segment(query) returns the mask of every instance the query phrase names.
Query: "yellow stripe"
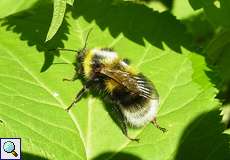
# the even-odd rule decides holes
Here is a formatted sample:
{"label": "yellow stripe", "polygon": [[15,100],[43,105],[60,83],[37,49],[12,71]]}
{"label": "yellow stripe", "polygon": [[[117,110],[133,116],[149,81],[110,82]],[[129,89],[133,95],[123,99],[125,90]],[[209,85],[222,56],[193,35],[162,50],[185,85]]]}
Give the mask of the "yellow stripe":
{"label": "yellow stripe", "polygon": [[91,63],[93,56],[92,52],[90,49],[89,51],[85,53],[85,56],[83,64],[84,72],[86,77],[88,78],[90,75],[92,68],[91,67]]}
{"label": "yellow stripe", "polygon": [[106,89],[111,93],[115,88],[119,86],[118,83],[110,79],[111,80],[108,80],[104,83],[106,83]]}

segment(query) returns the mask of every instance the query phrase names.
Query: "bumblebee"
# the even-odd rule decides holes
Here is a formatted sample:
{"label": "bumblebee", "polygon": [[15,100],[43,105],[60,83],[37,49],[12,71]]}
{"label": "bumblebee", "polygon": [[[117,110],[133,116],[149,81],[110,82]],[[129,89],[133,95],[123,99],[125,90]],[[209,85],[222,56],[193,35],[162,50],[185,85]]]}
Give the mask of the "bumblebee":
{"label": "bumblebee", "polygon": [[[116,112],[116,114],[120,123],[120,126],[124,135],[131,140],[138,141],[139,139],[128,137],[127,127],[128,125],[132,127],[139,127],[143,126],[148,123],[151,122],[158,128],[164,132],[167,130],[159,126],[156,121],[156,112],[159,105],[159,96],[156,89],[151,81],[141,73],[136,71],[133,67],[130,66],[127,60],[119,58],[116,52],[109,48],[100,48],[86,49],[86,43],[88,38],[89,32],[88,32],[85,44],[83,48],[77,51],[76,58],[75,68],[76,74],[72,79],[63,79],[74,81],[80,77],[82,77],[84,82],[82,88],[77,94],[74,100],[68,108],[66,108],[66,111],[69,111],[82,97],[84,95],[90,91],[93,91],[97,93],[103,93],[103,99],[111,102],[113,108]],[[61,50],[75,51],[76,50],[65,49]]]}

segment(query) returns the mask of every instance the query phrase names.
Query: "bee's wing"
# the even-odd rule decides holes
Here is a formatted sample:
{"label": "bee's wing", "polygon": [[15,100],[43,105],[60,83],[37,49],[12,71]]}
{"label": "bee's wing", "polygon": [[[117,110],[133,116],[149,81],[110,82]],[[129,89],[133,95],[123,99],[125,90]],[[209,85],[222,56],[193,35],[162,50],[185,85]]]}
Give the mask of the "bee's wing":
{"label": "bee's wing", "polygon": [[155,89],[153,87],[152,83],[148,80],[142,75],[134,75],[128,72],[120,70],[103,68],[100,72],[100,73],[105,75],[109,77],[118,83],[126,88],[133,94],[137,94],[143,97],[153,99],[152,94]]}

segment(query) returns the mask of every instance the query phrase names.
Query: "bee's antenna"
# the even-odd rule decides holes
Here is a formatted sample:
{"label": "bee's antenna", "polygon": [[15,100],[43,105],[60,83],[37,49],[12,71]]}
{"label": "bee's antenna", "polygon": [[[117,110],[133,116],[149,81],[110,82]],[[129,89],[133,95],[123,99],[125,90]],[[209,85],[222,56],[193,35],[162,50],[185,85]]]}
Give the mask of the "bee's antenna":
{"label": "bee's antenna", "polygon": [[[57,48],[55,49],[51,49],[47,51],[56,51],[61,50],[65,51],[78,52],[79,54],[79,50],[69,49],[61,48]],[[93,28],[91,28],[88,32],[86,36],[85,42],[84,46],[82,50],[85,50],[86,48],[89,35]]]}
{"label": "bee's antenna", "polygon": [[56,62],[51,64],[57,65],[55,64],[75,64],[73,63],[61,62]]}
{"label": "bee's antenna", "polygon": [[86,48],[89,35],[91,32],[93,28],[91,28],[88,32],[86,36],[85,42],[84,46],[82,50],[85,50]]}
{"label": "bee's antenna", "polygon": [[78,50],[68,49],[62,48],[58,48],[56,49],[52,49],[47,51],[56,51],[61,50],[74,52],[78,52]]}

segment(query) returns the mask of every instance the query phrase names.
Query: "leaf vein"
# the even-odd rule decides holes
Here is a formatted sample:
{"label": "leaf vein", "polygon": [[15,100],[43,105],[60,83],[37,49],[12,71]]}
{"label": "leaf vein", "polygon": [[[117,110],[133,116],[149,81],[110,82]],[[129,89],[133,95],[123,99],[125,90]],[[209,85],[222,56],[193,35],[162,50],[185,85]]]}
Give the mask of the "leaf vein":
{"label": "leaf vein", "polygon": [[59,144],[59,143],[53,141],[45,136],[42,135],[42,133],[40,133],[34,129],[31,129],[33,128],[26,125],[22,122],[18,120],[12,118],[8,116],[4,115],[6,117],[18,123],[19,124],[20,124],[25,127],[29,129],[33,132],[47,140],[52,143],[60,147],[61,148],[62,148],[78,157],[81,159],[82,159],[82,157],[76,153],[72,151],[73,150],[66,147],[64,147],[64,146]]}

